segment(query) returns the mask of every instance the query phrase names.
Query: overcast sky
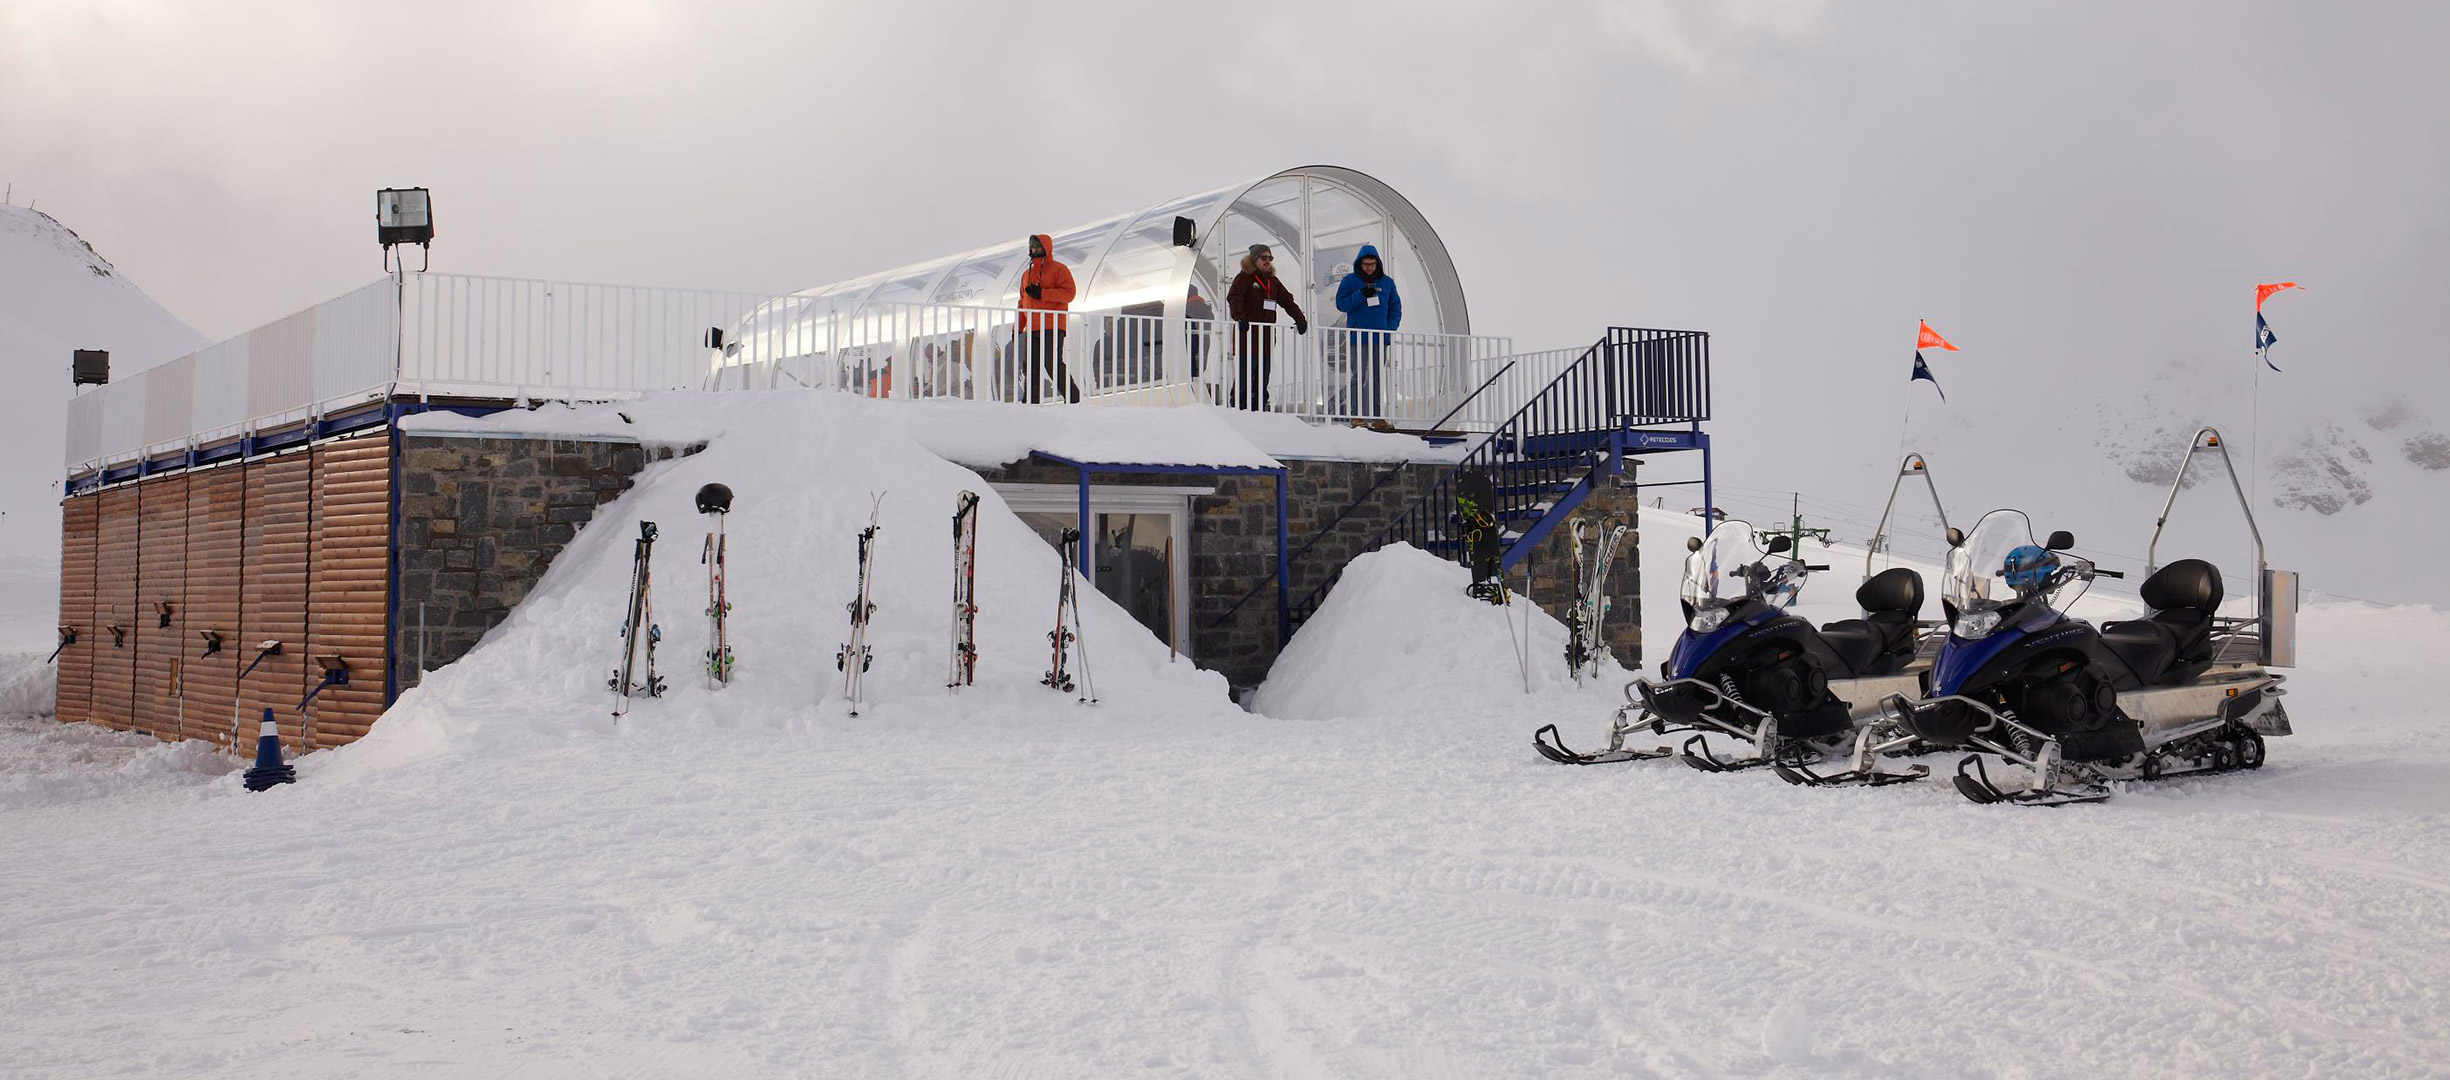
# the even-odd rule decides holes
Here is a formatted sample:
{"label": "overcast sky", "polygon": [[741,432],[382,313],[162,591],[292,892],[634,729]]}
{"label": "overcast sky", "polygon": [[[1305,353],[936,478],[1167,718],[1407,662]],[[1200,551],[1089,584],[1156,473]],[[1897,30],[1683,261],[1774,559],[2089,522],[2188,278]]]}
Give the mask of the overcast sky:
{"label": "overcast sky", "polygon": [[1542,348],[1589,340],[1610,323],[1713,331],[1719,414],[1738,427],[1838,423],[1824,466],[1857,470],[1892,453],[1914,319],[1927,318],[1966,349],[1937,362],[1953,399],[1998,402],[2052,381],[2110,394],[2138,372],[2185,359],[2245,379],[2254,281],[2289,276],[2310,286],[2270,307],[2298,398],[2450,397],[2436,314],[2450,291],[2449,5],[2264,3],[1856,4],[1810,0],[1132,4],[444,2],[9,0],[0,4],[0,180],[78,230],[168,308],[220,339],[379,277],[369,206],[376,187],[423,185],[435,190],[438,270],[652,284],[789,290],[1085,220],[1301,163],[1349,164],[1403,190],[1440,230],[1460,267],[1476,329]]}

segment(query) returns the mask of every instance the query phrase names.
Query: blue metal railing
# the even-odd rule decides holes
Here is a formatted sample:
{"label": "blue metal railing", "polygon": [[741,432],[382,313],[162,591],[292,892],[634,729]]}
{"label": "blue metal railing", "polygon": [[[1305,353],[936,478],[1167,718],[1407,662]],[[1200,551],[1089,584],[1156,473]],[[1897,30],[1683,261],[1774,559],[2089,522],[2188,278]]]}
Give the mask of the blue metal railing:
{"label": "blue metal railing", "polygon": [[[1460,562],[1464,556],[1454,517],[1458,481],[1468,472],[1483,471],[1494,479],[1498,497],[1495,512],[1506,540],[1500,566],[1510,569],[1589,494],[1593,487],[1622,468],[1625,432],[1644,426],[1699,423],[1710,418],[1708,335],[1704,332],[1621,328],[1612,328],[1393,521],[1364,551],[1403,541]],[[1289,620],[1297,626],[1316,610],[1341,573],[1340,569],[1294,603]]]}

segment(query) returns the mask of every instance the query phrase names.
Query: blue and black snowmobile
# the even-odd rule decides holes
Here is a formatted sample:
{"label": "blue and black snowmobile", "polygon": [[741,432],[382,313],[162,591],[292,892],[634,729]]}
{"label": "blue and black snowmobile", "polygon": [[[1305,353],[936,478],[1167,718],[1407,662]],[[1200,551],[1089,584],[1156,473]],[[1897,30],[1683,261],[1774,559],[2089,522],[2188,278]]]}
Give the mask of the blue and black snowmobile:
{"label": "blue and black snowmobile", "polygon": [[[1986,515],[1969,536],[1953,536],[1942,600],[1951,628],[1921,694],[1897,693],[1879,702],[1883,720],[1859,735],[1850,771],[1827,776],[1781,762],[1778,772],[1793,783],[1880,782],[1894,777],[1875,768],[1875,755],[1920,747],[1970,749],[1954,777],[1957,790],[1976,803],[2060,804],[2106,800],[2111,782],[2193,772],[2259,768],[2265,760],[2265,737],[2290,733],[2281,676],[2268,669],[2293,663],[2294,574],[2265,569],[2256,533],[2257,613],[2251,618],[2222,618],[2223,582],[2215,565],[2189,558],[2153,569],[2139,592],[2149,611],[2144,618],[2095,626],[2064,611],[2097,576],[2118,576],[2068,552],[2075,538],[2061,530],[2037,544],[2025,514],[2005,508]],[[2005,790],[1988,777],[1984,754],[2027,768],[2032,780],[2022,789]],[[2219,448],[2218,432],[2205,429],[2194,448]]]}
{"label": "blue and black snowmobile", "polygon": [[[1795,784],[1878,783],[1890,777],[1873,765],[1877,754],[1957,747],[1976,750],[1959,763],[1954,786],[1971,801],[2046,806],[2103,801],[2113,781],[2262,767],[2265,737],[2289,734],[2278,666],[2296,665],[2296,573],[2270,570],[2250,506],[2246,524],[2255,545],[2253,617],[2221,617],[2221,569],[2196,557],[2152,567],[2139,593],[2149,611],[2139,620],[2093,625],[2064,613],[2097,576],[2120,577],[2070,553],[2076,537],[2059,530],[2037,545],[2030,522],[2019,509],[1993,509],[1968,536],[1953,534],[1939,597],[1951,626],[1923,693],[1897,693],[1878,704],[1883,718],[1858,736],[1851,768],[1828,777],[1782,763],[1778,773]],[[2195,451],[2227,451],[2217,431],[2203,428],[2189,445],[2145,556],[2151,564]],[[2030,769],[2030,783],[2012,792],[1991,780],[1982,753]]]}
{"label": "blue and black snowmobile", "polygon": [[[1859,726],[1876,714],[1877,702],[1887,695],[1913,691],[1924,582],[1914,571],[1900,567],[1872,575],[1855,594],[1863,616],[1816,627],[1789,611],[1810,572],[1829,568],[1773,558],[1792,550],[1789,536],[1772,536],[1765,547],[1749,524],[1731,519],[1692,541],[1680,595],[1687,624],[1661,669],[1662,679],[1636,678],[1627,688],[1627,702],[1614,714],[1606,750],[1581,754],[1563,746],[1552,723],[1535,732],[1535,746],[1547,759],[1566,764],[1594,764],[1675,756],[1704,771],[1726,771],[1779,762],[1807,764],[1845,750]],[[1644,729],[1657,736],[1692,731],[1681,750],[1628,748],[1627,738]],[[1750,743],[1750,754],[1729,760],[1710,752],[1711,734]]]}

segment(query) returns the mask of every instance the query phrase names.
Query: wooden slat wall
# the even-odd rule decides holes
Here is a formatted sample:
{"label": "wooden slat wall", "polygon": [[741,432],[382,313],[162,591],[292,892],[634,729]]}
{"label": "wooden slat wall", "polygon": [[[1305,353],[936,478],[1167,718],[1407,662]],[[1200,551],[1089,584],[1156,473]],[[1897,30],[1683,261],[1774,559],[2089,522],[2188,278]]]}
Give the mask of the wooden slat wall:
{"label": "wooden slat wall", "polygon": [[[137,485],[139,505],[138,588],[133,609],[138,634],[131,645],[135,655],[135,691],[133,727],[172,741],[181,737],[184,703],[180,678],[185,658],[185,571],[189,476],[183,473],[145,481]],[[166,601],[170,605],[169,626],[165,628],[155,604]]]}
{"label": "wooden slat wall", "polygon": [[[93,709],[92,720],[123,730],[132,726],[135,655],[141,644],[141,620],[134,611],[138,588],[138,491],[133,486],[107,490],[94,497],[99,500],[100,520],[97,527],[96,590],[93,605]],[[127,628],[123,644],[115,647],[108,626],[117,625]]]}
{"label": "wooden slat wall", "polygon": [[[238,667],[249,654],[238,621],[246,483],[242,466],[211,468],[192,475],[189,482],[187,536],[187,607],[182,645],[188,660],[183,678],[187,713],[183,730],[185,737],[207,739],[226,747],[231,741],[231,711]],[[199,631],[210,629],[220,633],[223,650],[209,657],[202,655],[205,644]],[[252,749],[242,738],[240,749]]]}
{"label": "wooden slat wall", "polygon": [[59,624],[73,628],[79,640],[59,650],[55,715],[62,722],[84,722],[92,716],[92,682],[98,638],[102,648],[108,648],[108,635],[94,622],[96,570],[96,530],[100,500],[94,497],[70,498],[61,503],[63,522]]}
{"label": "wooden slat wall", "polygon": [[[379,434],[323,444],[315,450],[313,571],[308,608],[310,656],[340,655],[348,664],[349,685],[324,689],[309,709],[310,746],[324,749],[348,743],[364,735],[384,708],[386,619],[390,517],[390,439]],[[323,675],[319,666],[306,671],[310,686]]]}
{"label": "wooden slat wall", "polygon": [[242,730],[252,734],[264,708],[272,708],[285,746],[293,753],[306,749],[296,707],[306,688],[307,649],[304,638],[311,537],[312,457],[303,452],[252,462],[246,466],[239,664],[248,663],[264,640],[282,641],[282,653],[264,659],[243,681],[241,692]]}

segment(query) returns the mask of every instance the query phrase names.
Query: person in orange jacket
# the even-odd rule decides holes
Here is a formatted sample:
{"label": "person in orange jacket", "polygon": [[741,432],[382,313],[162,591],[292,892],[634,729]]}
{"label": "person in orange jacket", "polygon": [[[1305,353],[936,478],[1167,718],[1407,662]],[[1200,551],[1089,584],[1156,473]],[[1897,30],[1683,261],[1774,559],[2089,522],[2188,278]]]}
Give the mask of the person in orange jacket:
{"label": "person in orange jacket", "polygon": [[1228,313],[1238,325],[1239,372],[1231,403],[1236,408],[1264,411],[1271,409],[1267,384],[1271,375],[1275,317],[1279,306],[1291,315],[1297,332],[1307,335],[1308,319],[1276,273],[1271,249],[1266,244],[1253,244],[1240,263],[1241,271],[1234,279],[1227,293]]}
{"label": "person in orange jacket", "polygon": [[1029,264],[1020,277],[1019,308],[1022,312],[1016,334],[1016,344],[1025,365],[1026,379],[1023,401],[1038,404],[1048,361],[1067,401],[1078,403],[1082,394],[1069,375],[1063,356],[1068,318],[1060,314],[1028,314],[1032,312],[1065,312],[1078,291],[1069,268],[1054,258],[1051,236],[1039,233],[1029,238]]}

